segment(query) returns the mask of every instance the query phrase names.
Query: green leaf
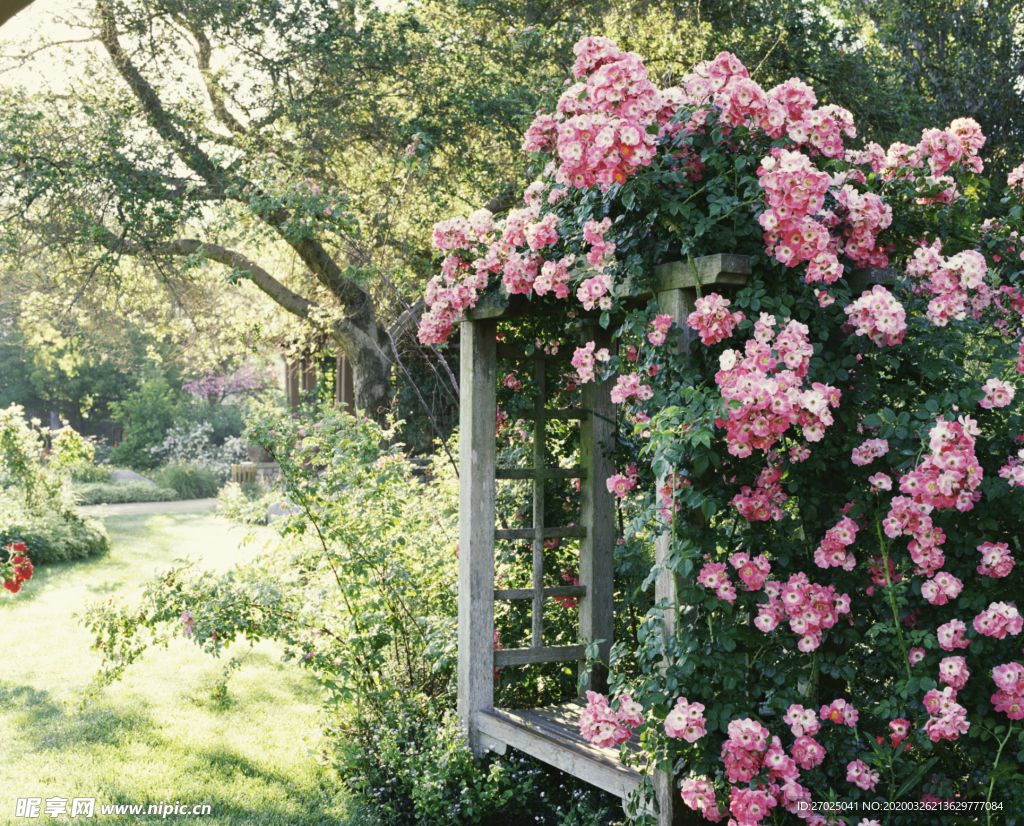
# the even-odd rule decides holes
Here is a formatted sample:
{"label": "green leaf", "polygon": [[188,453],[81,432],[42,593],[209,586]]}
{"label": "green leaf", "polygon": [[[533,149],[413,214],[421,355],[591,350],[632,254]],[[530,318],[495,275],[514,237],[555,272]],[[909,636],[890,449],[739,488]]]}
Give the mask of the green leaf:
{"label": "green leaf", "polygon": [[939,759],[938,757],[934,757],[917,767],[899,789],[896,793],[895,797],[897,801],[908,791],[916,785]]}

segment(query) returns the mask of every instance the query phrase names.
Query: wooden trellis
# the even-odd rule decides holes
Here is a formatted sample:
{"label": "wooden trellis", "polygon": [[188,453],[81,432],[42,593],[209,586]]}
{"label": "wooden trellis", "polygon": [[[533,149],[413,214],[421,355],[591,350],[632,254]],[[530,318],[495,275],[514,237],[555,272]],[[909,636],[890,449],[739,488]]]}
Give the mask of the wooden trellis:
{"label": "wooden trellis", "polygon": [[[605,453],[615,439],[615,408],[610,399],[611,381],[583,384],[579,410],[546,410],[547,358],[542,352],[530,357],[497,342],[498,323],[524,314],[530,306],[521,295],[479,304],[461,327],[460,537],[458,655],[458,711],[475,755],[481,756],[488,750],[503,752],[507,744],[625,799],[643,780],[636,770],[622,765],[615,750],[595,748],[579,736],[579,701],[542,709],[516,710],[494,708],[494,668],[555,661],[576,661],[584,669],[586,642],[601,640],[600,659],[606,663],[613,638],[615,502],[605,483],[614,470]],[[498,361],[502,358],[533,360],[535,389],[533,469],[498,469],[496,463],[495,422]],[[657,267],[655,292],[627,292],[626,298],[640,302],[656,296],[661,311],[674,316],[679,334],[671,346],[689,348],[685,320],[693,310],[697,284],[720,291],[745,284],[750,272],[746,256],[718,255]],[[532,588],[496,590],[494,578],[494,542],[504,540],[533,540]],[[495,526],[496,479],[533,480],[533,527],[504,531]],[[494,601],[529,599],[533,607],[530,646],[494,651]],[[578,537],[580,541],[579,586],[543,587],[544,539]],[[542,636],[544,599],[570,596],[579,599],[579,645],[544,646]],[[544,481],[553,478],[579,478],[582,506],[579,527],[549,525],[544,509]],[[555,418],[580,420],[580,458],[576,468],[546,467],[545,424]],[[693,813],[683,807],[670,777],[660,774],[655,779],[660,826],[687,822]],[[594,340],[596,348],[613,346],[612,331],[584,321],[583,342]],[[656,584],[656,597],[676,606],[676,586],[672,576],[662,576]],[[602,665],[589,674],[589,685],[596,691],[606,691],[607,675]],[[666,634],[675,634],[675,611],[667,612],[664,628]],[[656,556],[659,562],[668,550],[664,538],[657,543]]]}

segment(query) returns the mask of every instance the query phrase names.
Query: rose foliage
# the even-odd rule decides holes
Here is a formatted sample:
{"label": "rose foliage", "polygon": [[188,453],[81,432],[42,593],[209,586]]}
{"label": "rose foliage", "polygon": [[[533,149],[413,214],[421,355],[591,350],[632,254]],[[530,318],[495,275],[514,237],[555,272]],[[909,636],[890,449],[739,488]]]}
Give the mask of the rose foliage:
{"label": "rose foliage", "polygon": [[[481,301],[529,300],[531,319],[546,318],[556,339],[569,319],[589,315],[616,331],[616,348],[579,347],[572,362],[576,384],[614,376],[620,428],[611,490],[638,515],[624,526],[625,542],[668,532],[671,548],[660,569],[678,581],[678,605],[653,605],[633,638],[612,647],[610,698],[593,692],[580,730],[600,746],[639,741],[646,765],[671,771],[684,803],[710,821],[856,823],[862,817],[811,809],[809,801],[1024,800],[1024,674],[1019,596],[1024,473],[1019,395],[1024,364],[1021,223],[1024,164],[1009,175],[999,217],[979,215],[985,136],[970,118],[925,131],[916,145],[855,145],[856,127],[848,111],[819,103],[812,88],[796,78],[765,91],[734,56],[723,53],[666,89],[656,86],[640,58],[599,37],[577,43],[573,77],[552,111],[540,111],[524,137],[540,172],[522,207],[499,219],[484,210],[435,225],[442,272],[429,284],[420,340],[441,343],[461,315]],[[630,296],[652,286],[655,265],[718,253],[750,255],[750,280],[734,291],[698,283],[692,312],[678,321],[652,303],[640,310]],[[674,610],[680,631],[665,638],[660,618]]]}

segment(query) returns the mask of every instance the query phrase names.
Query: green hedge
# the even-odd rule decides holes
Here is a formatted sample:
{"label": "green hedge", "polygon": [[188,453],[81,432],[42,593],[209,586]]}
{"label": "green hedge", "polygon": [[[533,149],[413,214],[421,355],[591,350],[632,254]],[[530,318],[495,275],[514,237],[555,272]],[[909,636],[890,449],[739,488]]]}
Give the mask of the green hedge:
{"label": "green hedge", "polygon": [[72,515],[62,515],[52,512],[37,516],[14,512],[0,506],[0,546],[16,542],[24,542],[28,550],[28,555],[34,565],[86,558],[106,552],[109,548],[107,535],[101,524],[95,520]]}
{"label": "green hedge", "polygon": [[72,483],[72,490],[81,505],[112,504],[165,501],[176,501],[179,497],[176,491],[145,482],[123,482],[119,483]]}

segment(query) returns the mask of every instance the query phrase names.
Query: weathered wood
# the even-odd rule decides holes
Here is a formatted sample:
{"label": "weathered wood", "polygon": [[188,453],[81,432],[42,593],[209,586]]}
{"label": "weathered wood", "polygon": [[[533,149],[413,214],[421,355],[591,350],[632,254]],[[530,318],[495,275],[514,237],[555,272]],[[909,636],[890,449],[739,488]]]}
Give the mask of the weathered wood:
{"label": "weathered wood", "polygon": [[[695,309],[696,290],[688,288],[693,286],[691,270],[690,284],[682,284],[678,287],[658,292],[656,297],[660,311],[673,316],[674,324],[670,339],[666,341],[666,346],[678,353],[688,354],[697,337],[697,333],[686,325],[686,321]],[[670,774],[659,770],[653,773],[655,795],[658,805],[657,826],[694,826],[702,820],[698,815],[683,804],[674,777]],[[666,604],[661,623],[664,646],[668,647],[679,632],[679,590],[682,585],[681,578],[669,570],[661,570],[655,582],[655,604]],[[665,530],[655,540],[655,565],[663,566],[670,553],[672,537],[671,530]],[[736,280],[729,282],[739,286],[746,282],[746,275],[734,273]],[[656,485],[660,489],[671,481],[663,476]],[[680,518],[680,514],[672,513],[672,519]],[[662,668],[670,665],[666,657]],[[705,273],[700,273],[703,287]],[[733,263],[732,268],[739,270],[739,266]],[[662,283],[669,283],[669,279],[663,278]],[[749,273],[749,262],[745,270]]]}
{"label": "weathered wood", "polygon": [[560,725],[549,722],[529,712],[495,709],[478,713],[476,721],[479,730],[498,741],[504,742],[542,761],[619,797],[624,799],[641,785],[642,777],[636,770],[625,767],[618,761],[617,753],[609,749],[599,749],[581,739],[578,732],[578,713],[574,725]]}
{"label": "weathered wood", "polygon": [[[546,479],[585,479],[587,472],[586,468],[582,466],[570,468],[540,468],[541,472]],[[534,480],[540,475],[536,468],[525,469],[521,468],[500,468],[495,471],[495,478],[503,480]]]}
{"label": "weathered wood", "polygon": [[493,652],[494,663],[495,667],[552,662],[576,661],[585,660],[586,654],[584,645],[578,643],[577,645],[555,646],[497,650]]}
{"label": "weathered wood", "polygon": [[[579,637],[590,645],[600,640],[598,651],[600,662],[588,675],[587,689],[603,692],[607,689],[607,664],[613,639],[614,617],[614,551],[616,542],[615,501],[606,484],[613,471],[612,463],[606,454],[614,447],[616,412],[609,395],[614,381],[610,378],[602,382],[588,382],[581,387],[581,406],[588,414],[581,422],[580,443],[580,464],[586,471],[580,486],[580,522],[588,531],[580,543],[579,583],[587,587],[587,596],[581,600],[579,610]],[[596,350],[613,347],[612,332],[591,323],[584,328],[585,339],[594,341]],[[580,664],[581,675],[586,663]]]}
{"label": "weathered wood", "polygon": [[494,578],[494,544],[496,443],[494,438],[496,399],[496,324],[492,321],[464,323],[461,334],[460,489],[458,612],[458,683],[457,704],[460,721],[467,733],[470,747],[477,756],[482,756],[486,748],[475,735],[472,722],[480,710],[493,708]]}
{"label": "weathered wood", "polygon": [[526,295],[510,295],[504,282],[499,287],[497,294],[486,295],[480,298],[474,308],[466,313],[465,320],[476,321],[512,318],[523,314],[530,307]]}
{"label": "weathered wood", "polygon": [[[691,290],[674,289],[657,293],[658,306],[661,312],[673,316],[674,324],[670,338],[665,345],[677,352],[689,353],[691,343],[695,338],[694,332],[685,324],[686,320],[694,310],[695,293]],[[662,570],[655,582],[655,605],[666,600],[670,607],[664,614],[661,624],[663,637],[666,647],[670,640],[674,639],[677,632],[677,579],[671,572]],[[664,531],[656,538],[655,549],[655,565],[662,566],[669,553],[671,544],[671,531]],[[669,480],[661,477],[656,484],[660,490]]]}
{"label": "weathered wood", "polygon": [[852,296],[856,298],[863,293],[873,288],[874,285],[882,285],[894,282],[898,278],[899,272],[896,268],[867,267],[869,268],[859,268],[852,271],[846,280],[849,286]]}
{"label": "weathered wood", "polygon": [[670,290],[696,288],[694,269],[702,287],[711,285],[732,286],[741,286],[746,283],[751,273],[749,256],[730,254],[717,254],[684,261],[667,263],[654,267],[653,272],[656,284],[655,293]]}
{"label": "weathered wood", "polygon": [[[568,359],[568,352],[553,359],[495,343],[495,319],[512,317],[530,310],[527,297],[503,294],[483,300],[470,314],[462,332],[462,456],[460,468],[460,546],[463,550],[459,567],[459,715],[467,729],[474,754],[504,749],[506,743],[623,798],[641,785],[641,774],[622,765],[615,751],[599,749],[583,740],[578,731],[580,704],[521,712],[493,709],[493,668],[551,661],[580,661],[583,670],[587,645],[601,639],[598,658],[607,663],[613,635],[615,519],[615,500],[605,484],[614,469],[604,453],[614,447],[615,409],[610,400],[611,381],[583,384],[580,410],[548,411],[545,407],[546,361]],[[534,412],[534,468],[496,468],[493,439],[497,356],[523,361],[534,360],[539,390]],[[677,321],[675,340],[668,345],[686,353],[695,337],[684,324],[694,305],[697,281],[703,287],[741,286],[750,274],[749,258],[735,255],[716,255],[659,267],[654,270],[655,291],[618,293],[636,299],[656,295],[663,312],[671,313]],[[497,599],[533,599],[533,624],[530,648],[493,650],[493,601]],[[530,529],[494,530],[495,479],[533,480],[534,520]],[[494,589],[494,541],[533,540],[533,588]],[[580,586],[543,588],[543,539],[580,536]],[[580,598],[580,645],[542,646],[544,599],[570,596]],[[581,528],[555,528],[544,525],[544,486],[546,479],[580,479]],[[579,468],[548,468],[544,439],[547,420],[581,419]],[[659,826],[679,826],[692,822],[692,812],[683,807],[672,776],[655,773]],[[668,640],[677,634],[677,579],[669,573],[656,582],[656,599],[669,605],[664,627]],[[613,335],[588,318],[583,321],[584,341],[593,340],[597,348],[613,346]],[[587,676],[589,689],[607,692],[607,670],[600,665]],[[664,562],[671,546],[667,535],[657,539],[658,562]]]}
{"label": "weathered wood", "polygon": [[[581,597],[586,595],[586,586],[555,586],[541,589],[541,593],[544,598],[567,597]],[[535,594],[535,588],[527,589],[494,589],[494,599],[510,600],[533,599]]]}
{"label": "weathered wood", "polygon": [[656,815],[656,822],[658,826],[707,826],[708,822],[699,812],[691,809],[682,802],[680,790],[673,776],[666,772],[660,771],[655,771],[652,778],[655,792],[655,797],[658,802],[658,811]]}
{"label": "weathered wood", "polygon": [[[556,705],[546,706],[526,710],[518,709],[496,709],[495,712],[516,716],[522,724],[533,730],[541,731],[560,736],[567,742],[577,743],[609,757],[616,763],[621,765],[618,749],[604,748],[597,748],[583,738],[579,726],[580,717],[587,705],[583,702],[577,700]],[[628,740],[625,745],[626,750],[638,756],[643,752],[637,740]]]}
{"label": "weathered wood", "polygon": [[[749,256],[730,254],[717,254],[658,265],[653,270],[653,288],[641,285],[631,278],[616,287],[615,291],[616,297],[644,300],[655,296],[661,292],[683,289],[695,289],[698,278],[702,289],[740,286],[746,283],[751,273]],[[697,276],[695,280],[694,269]]]}
{"label": "weathered wood", "polygon": [[[543,587],[544,569],[545,489],[546,473],[542,471],[535,474],[533,485],[533,525],[534,533],[532,545],[532,574],[534,594],[531,615],[531,648],[538,649],[543,646],[543,625],[544,603]],[[546,362],[538,359],[535,363],[535,386],[533,460],[534,469],[546,469],[545,413],[546,395]]]}
{"label": "weathered wood", "polygon": [[[571,527],[545,527],[542,536],[547,539],[554,538],[565,538],[582,537],[586,535],[586,528],[578,526]],[[495,530],[495,539],[506,541],[532,539],[535,533],[534,529],[503,529]]]}
{"label": "weathered wood", "polygon": [[[642,300],[650,298],[658,291],[695,287],[693,266],[697,271],[697,276],[702,286],[716,286],[720,288],[745,284],[751,272],[748,256],[732,254],[717,254],[695,258],[691,267],[690,259],[684,262],[672,262],[656,266],[653,271],[654,280],[653,287],[642,286],[629,279],[614,288],[615,297]],[[496,294],[481,297],[475,308],[466,313],[466,320],[491,320],[515,318],[531,312],[531,296],[509,294],[503,283]],[[524,353],[522,360],[527,358]]]}

